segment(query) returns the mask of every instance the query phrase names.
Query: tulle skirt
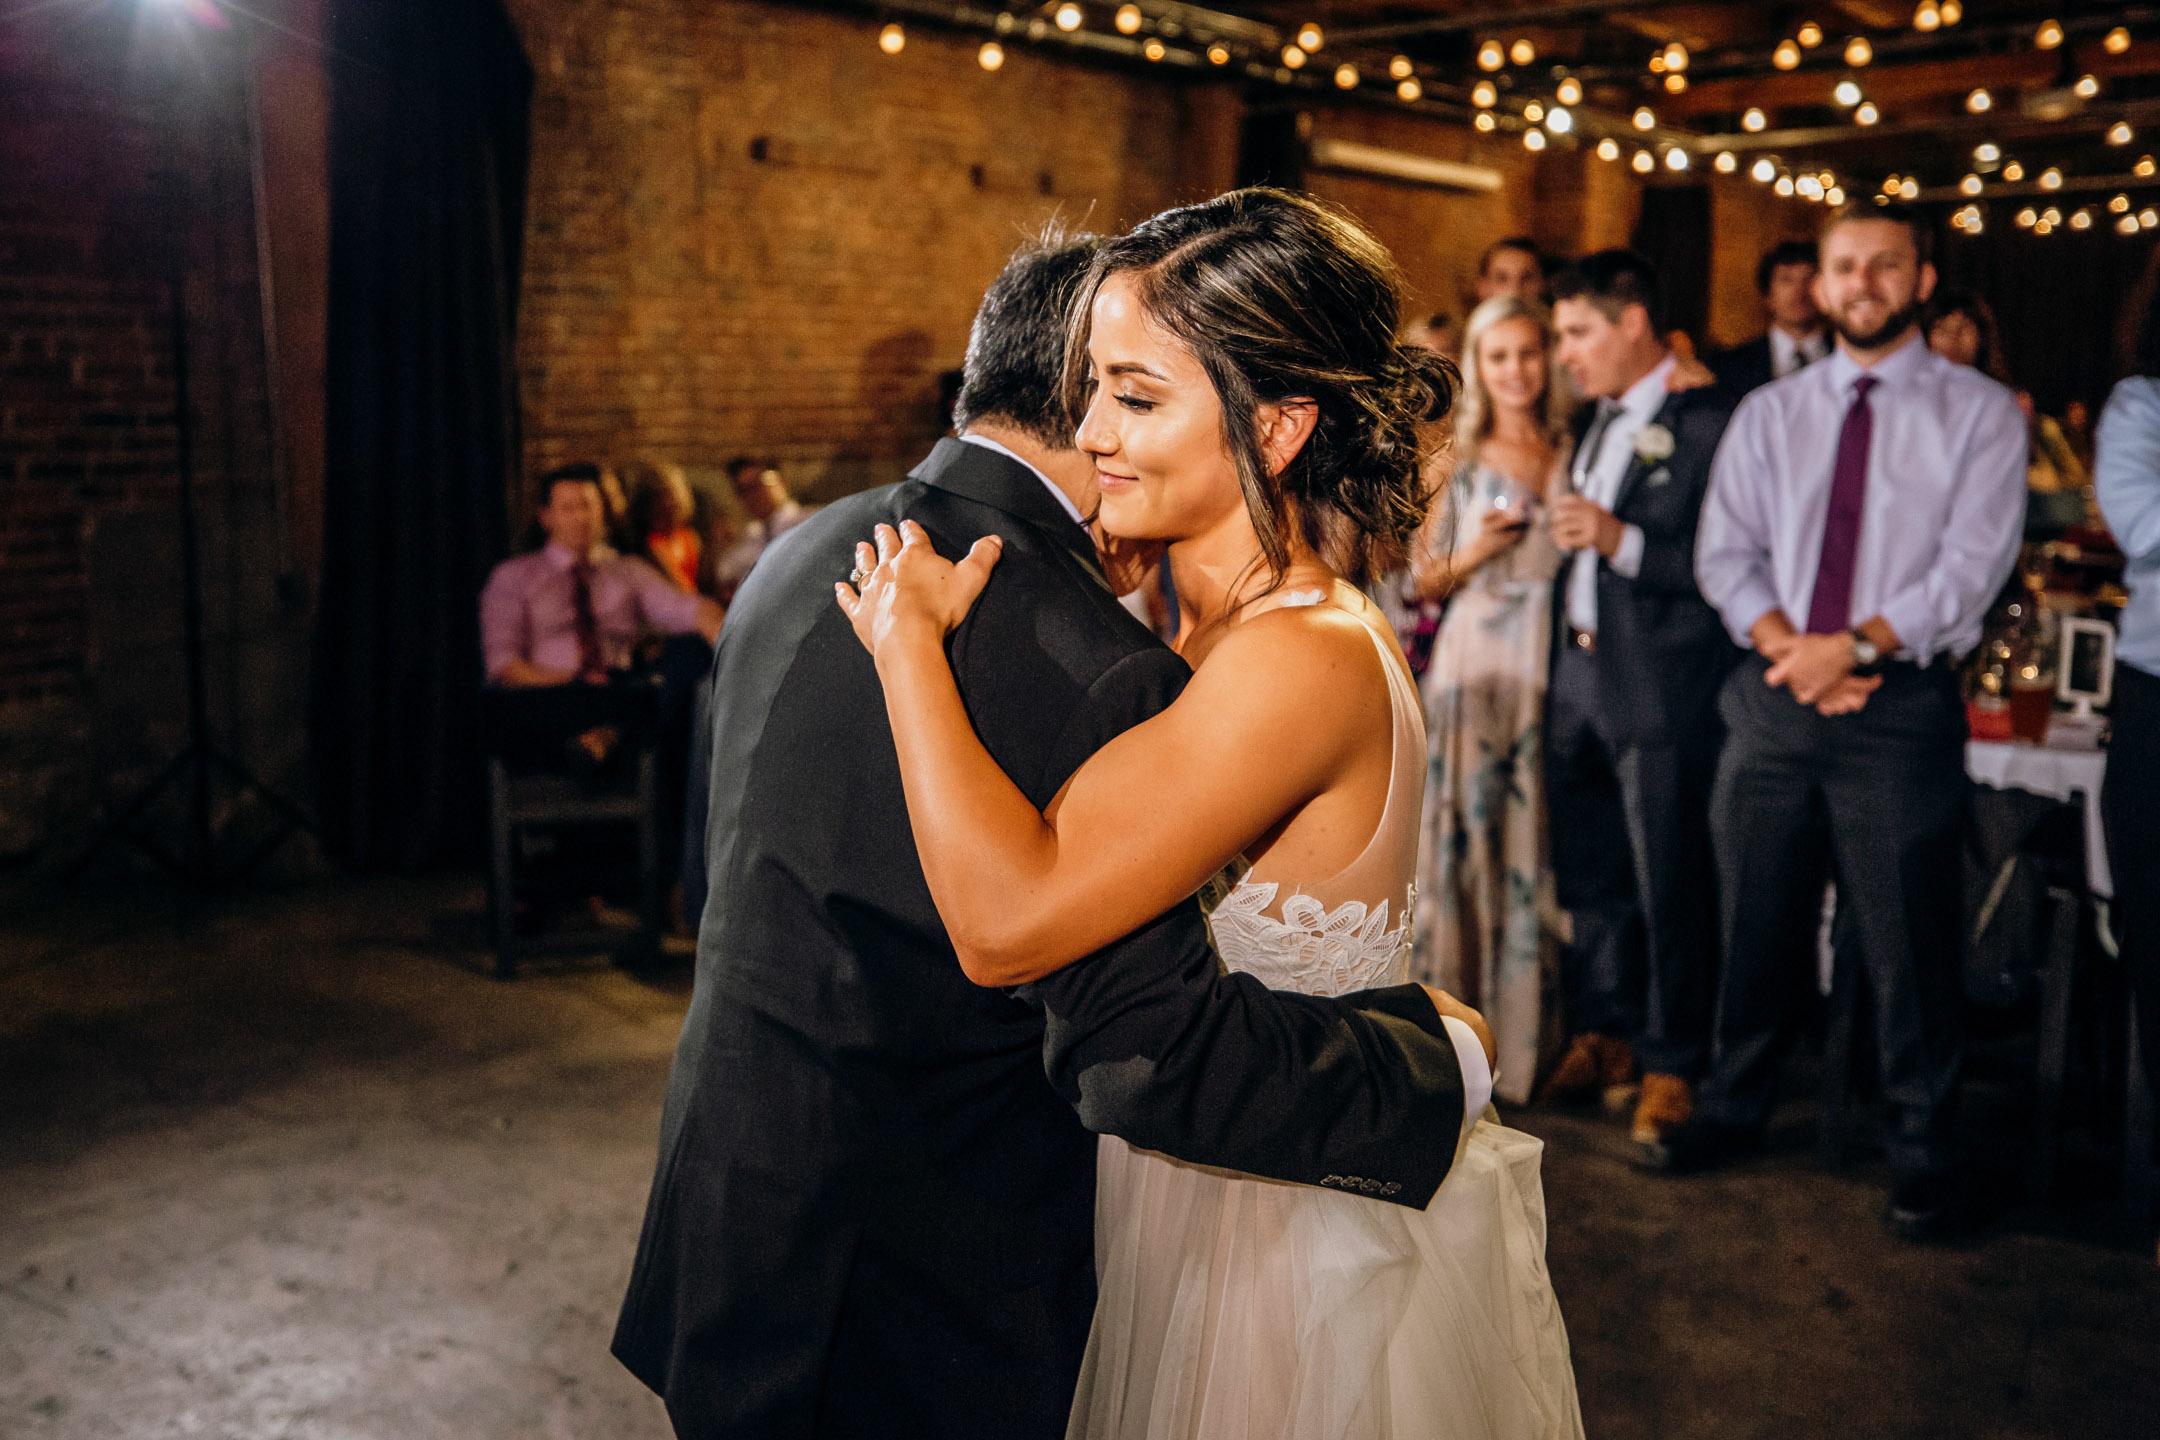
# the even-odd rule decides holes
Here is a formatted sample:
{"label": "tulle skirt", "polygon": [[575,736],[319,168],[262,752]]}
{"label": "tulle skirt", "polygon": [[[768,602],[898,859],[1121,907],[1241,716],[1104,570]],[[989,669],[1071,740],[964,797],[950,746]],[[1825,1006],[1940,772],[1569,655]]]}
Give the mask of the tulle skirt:
{"label": "tulle skirt", "polygon": [[1105,1136],[1101,1143],[1097,1204],[1098,1308],[1068,1430],[1069,1440],[1568,1440],[1583,1434],[1566,1333],[1545,1266],[1546,1230],[1540,1176],[1542,1142],[1487,1118],[1465,1135],[1450,1173],[1426,1210],[1183,1164]]}

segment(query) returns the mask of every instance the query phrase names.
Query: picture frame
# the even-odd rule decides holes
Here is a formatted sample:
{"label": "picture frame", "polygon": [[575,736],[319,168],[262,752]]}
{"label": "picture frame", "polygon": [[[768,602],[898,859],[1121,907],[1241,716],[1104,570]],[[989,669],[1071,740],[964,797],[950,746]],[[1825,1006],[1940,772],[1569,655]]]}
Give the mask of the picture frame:
{"label": "picture frame", "polygon": [[2088,715],[2097,707],[2106,706],[2111,700],[2116,629],[2106,621],[2066,616],[2060,622],[2060,646],[2057,694],[2061,701],[2074,705],[2079,716]]}

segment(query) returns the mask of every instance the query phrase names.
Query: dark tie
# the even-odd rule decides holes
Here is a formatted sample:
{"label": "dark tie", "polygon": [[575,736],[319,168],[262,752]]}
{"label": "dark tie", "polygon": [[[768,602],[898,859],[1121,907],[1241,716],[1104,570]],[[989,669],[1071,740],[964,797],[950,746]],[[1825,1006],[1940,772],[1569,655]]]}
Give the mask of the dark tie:
{"label": "dark tie", "polygon": [[1872,433],[1872,411],[1867,396],[1879,382],[1872,376],[1862,375],[1853,383],[1854,397],[1840,431],[1817,575],[1809,609],[1807,631],[1812,634],[1831,634],[1849,629],[1857,545],[1865,502],[1868,460]]}
{"label": "dark tie", "polygon": [[1589,483],[1598,458],[1598,449],[1608,429],[1621,412],[1622,408],[1617,401],[1606,398],[1598,400],[1594,419],[1584,434],[1581,447],[1580,480],[1577,491]]}
{"label": "dark tie", "polygon": [[588,675],[605,669],[591,591],[593,568],[589,560],[579,559],[572,568],[575,633],[579,650],[580,675]]}

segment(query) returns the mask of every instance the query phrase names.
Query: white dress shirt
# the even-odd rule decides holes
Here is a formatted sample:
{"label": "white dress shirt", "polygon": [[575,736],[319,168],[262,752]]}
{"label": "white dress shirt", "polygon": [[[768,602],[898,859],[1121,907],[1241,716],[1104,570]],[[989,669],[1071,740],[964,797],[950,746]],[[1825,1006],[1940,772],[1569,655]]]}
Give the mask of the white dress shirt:
{"label": "white dress shirt", "polygon": [[[1591,454],[1586,446],[1574,459],[1572,478],[1576,493],[1611,511],[1634,456],[1635,440],[1661,410],[1669,392],[1669,379],[1678,359],[1670,355],[1630,387],[1619,399]],[[1594,634],[1597,628],[1596,576],[1600,554],[1592,546],[1575,552],[1568,580],[1567,619],[1575,629]],[[1632,580],[1639,570],[1646,537],[1638,526],[1624,524],[1622,538],[1607,563],[1619,575]],[[1600,418],[1615,402],[1600,401]]]}
{"label": "white dress shirt", "polygon": [[1860,375],[1873,374],[1871,443],[1848,624],[1880,615],[1900,637],[1899,656],[1925,663],[1940,655],[1960,656],[1978,645],[1987,610],[2015,561],[2023,520],[2028,426],[2010,390],[1981,373],[1933,354],[1918,335],[1867,372],[1841,348],[1826,360],[1755,391],[1741,402],[1717,452],[1698,534],[1696,568],[1702,594],[1718,609],[1735,641],[1747,647],[1752,626],[1774,608],[1800,627],[1806,624],[1821,555],[1839,438]]}
{"label": "white dress shirt", "polygon": [[1786,378],[1809,364],[1823,359],[1828,352],[1828,336],[1820,331],[1803,340],[1797,339],[1781,328],[1773,325],[1769,331],[1773,379]]}

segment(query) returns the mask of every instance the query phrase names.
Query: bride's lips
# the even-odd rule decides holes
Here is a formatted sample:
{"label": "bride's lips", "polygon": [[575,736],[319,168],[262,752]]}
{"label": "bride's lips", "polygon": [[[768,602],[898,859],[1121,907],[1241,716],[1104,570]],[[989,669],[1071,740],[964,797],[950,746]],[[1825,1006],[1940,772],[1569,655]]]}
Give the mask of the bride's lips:
{"label": "bride's lips", "polygon": [[1138,481],[1137,476],[1127,475],[1097,469],[1098,487],[1104,491],[1113,491],[1137,485]]}

